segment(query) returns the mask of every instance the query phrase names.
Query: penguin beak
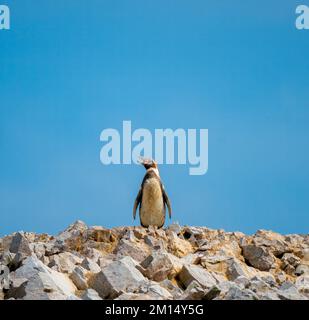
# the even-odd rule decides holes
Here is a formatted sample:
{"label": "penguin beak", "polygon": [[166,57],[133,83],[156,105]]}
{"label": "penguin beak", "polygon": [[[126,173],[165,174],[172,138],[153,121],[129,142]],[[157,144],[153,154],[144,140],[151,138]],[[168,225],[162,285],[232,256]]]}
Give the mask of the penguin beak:
{"label": "penguin beak", "polygon": [[142,165],[147,169],[152,167],[157,168],[157,164],[154,160],[140,157],[138,160],[138,162]]}
{"label": "penguin beak", "polygon": [[152,160],[151,159],[147,159],[142,157],[139,157],[138,162],[143,165],[147,165],[151,164]]}

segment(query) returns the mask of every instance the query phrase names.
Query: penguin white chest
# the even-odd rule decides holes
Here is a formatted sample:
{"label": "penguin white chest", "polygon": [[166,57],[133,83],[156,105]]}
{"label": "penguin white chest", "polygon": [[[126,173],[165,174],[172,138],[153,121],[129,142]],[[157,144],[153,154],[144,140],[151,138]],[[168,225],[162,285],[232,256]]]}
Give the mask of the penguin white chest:
{"label": "penguin white chest", "polygon": [[165,210],[160,183],[157,178],[150,178],[145,181],[143,188],[143,193],[141,207],[140,212],[140,216],[142,224],[146,227],[152,225],[160,227],[164,224],[165,216]]}

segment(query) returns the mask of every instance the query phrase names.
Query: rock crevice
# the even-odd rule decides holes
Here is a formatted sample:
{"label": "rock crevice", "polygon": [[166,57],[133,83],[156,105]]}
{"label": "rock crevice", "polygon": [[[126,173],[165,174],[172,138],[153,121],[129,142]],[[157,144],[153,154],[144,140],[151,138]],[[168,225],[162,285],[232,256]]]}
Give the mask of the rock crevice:
{"label": "rock crevice", "polygon": [[47,300],[97,300],[106,299],[129,300],[151,299],[186,300],[210,300],[214,299],[235,300],[309,300],[309,235],[282,235],[271,231],[259,230],[253,235],[248,235],[238,232],[226,232],[222,230],[214,230],[204,227],[192,227],[173,224],[164,229],[136,227],[120,227],[109,229],[96,226],[90,227],[78,220],[56,236],[23,232],[19,232],[0,238],[0,299]]}

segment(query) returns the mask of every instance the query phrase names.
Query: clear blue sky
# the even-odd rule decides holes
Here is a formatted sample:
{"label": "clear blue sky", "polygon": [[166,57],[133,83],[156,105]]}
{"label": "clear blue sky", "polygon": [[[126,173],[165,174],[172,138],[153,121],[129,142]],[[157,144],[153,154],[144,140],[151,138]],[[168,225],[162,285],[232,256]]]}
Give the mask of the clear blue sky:
{"label": "clear blue sky", "polygon": [[209,128],[209,170],[205,176],[188,176],[188,166],[161,165],[161,173],[175,212],[173,219],[183,225],[198,225],[252,233],[261,228],[286,233],[309,233],[309,31],[295,29],[295,9],[298,4],[309,4],[307,0],[299,1],[275,0],[169,1],[121,0],[117,1],[45,0],[2,0],[0,4],[9,4],[11,11],[11,30],[0,32],[0,235],[19,230],[56,233],[79,218],[90,225],[116,226],[132,224],[132,206],[145,170],[138,166],[102,166],[99,156],[102,145],[99,138],[102,130],[109,127],[121,130],[122,120],[131,120],[134,128]]}

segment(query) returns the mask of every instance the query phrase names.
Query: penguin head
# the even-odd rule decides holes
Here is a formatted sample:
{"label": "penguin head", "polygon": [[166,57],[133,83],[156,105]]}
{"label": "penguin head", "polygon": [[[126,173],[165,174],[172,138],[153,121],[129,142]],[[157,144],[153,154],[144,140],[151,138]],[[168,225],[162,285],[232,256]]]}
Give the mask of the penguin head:
{"label": "penguin head", "polygon": [[139,158],[138,162],[144,166],[146,170],[150,169],[151,168],[158,169],[158,166],[156,161],[152,159],[144,158],[140,157],[142,158]]}
{"label": "penguin head", "polygon": [[159,172],[157,163],[156,161],[152,159],[140,158],[139,161],[140,165],[141,163],[147,171],[149,170],[153,170],[159,177]]}

